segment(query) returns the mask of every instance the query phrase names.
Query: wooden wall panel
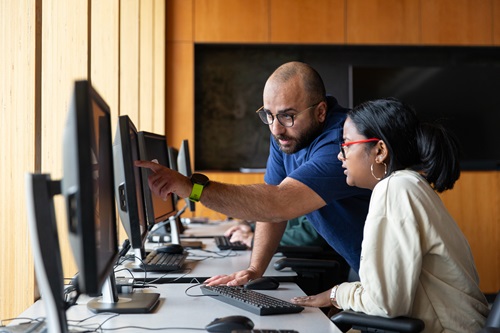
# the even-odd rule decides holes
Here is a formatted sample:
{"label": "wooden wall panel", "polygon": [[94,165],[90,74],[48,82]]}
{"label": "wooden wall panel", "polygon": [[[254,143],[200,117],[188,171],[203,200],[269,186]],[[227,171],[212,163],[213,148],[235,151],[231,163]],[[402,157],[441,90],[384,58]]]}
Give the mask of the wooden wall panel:
{"label": "wooden wall panel", "polygon": [[166,40],[165,36],[166,30],[166,23],[165,19],[166,15],[166,8],[164,0],[154,0],[153,11],[154,26],[153,39],[153,103],[152,132],[160,134],[165,134],[165,99],[166,93],[165,89],[166,69],[166,56],[165,52]]}
{"label": "wooden wall panel", "polygon": [[109,106],[111,110],[112,129],[113,137],[116,130],[116,126],[119,112],[119,75],[118,71],[119,67],[119,0],[106,1],[96,0],[91,0],[91,15],[90,40],[91,44],[90,49],[90,79],[93,86],[103,98]]}
{"label": "wooden wall panel", "polygon": [[421,0],[421,27],[422,35],[421,40],[422,44],[437,45],[492,45],[493,41],[492,31],[493,27],[492,13],[493,7],[492,0]]}
{"label": "wooden wall panel", "polygon": [[463,172],[454,189],[442,194],[443,201],[467,238],[471,247],[480,277],[480,287],[483,292],[494,293],[500,290],[500,239],[500,172],[496,171],[481,172],[477,171],[473,172]]}
{"label": "wooden wall panel", "polygon": [[[168,42],[166,49],[166,116],[166,133],[168,144],[175,147],[179,147],[183,139],[187,139],[194,144],[194,47],[193,43],[185,42]],[[192,154],[194,149],[190,149]]]}
{"label": "wooden wall panel", "polygon": [[38,138],[35,109],[35,83],[34,78],[35,66],[36,0],[23,1],[13,0],[0,1],[0,48],[2,52],[0,59],[0,122],[2,129],[0,133],[0,151],[2,155],[0,163],[0,318],[10,318],[17,315],[32,303],[34,296],[34,273],[27,224],[24,185],[24,177],[26,172],[33,172],[40,166],[36,164],[35,154]]}
{"label": "wooden wall panel", "polygon": [[152,132],[153,126],[153,116],[154,74],[153,60],[154,34],[154,9],[153,0],[141,0],[139,3],[139,11],[140,15],[139,26],[139,108],[139,121],[136,125],[139,131],[143,130]]}
{"label": "wooden wall panel", "polygon": [[420,40],[420,18],[419,1],[413,0],[347,0],[346,21],[346,32],[347,36],[346,41],[349,44],[402,44],[409,45],[418,44]]}
{"label": "wooden wall panel", "polygon": [[[211,180],[231,184],[259,184],[264,183],[264,173],[249,173],[227,172],[204,172]],[[228,217],[223,214],[221,214],[205,207],[201,204],[199,202],[196,206],[195,216],[199,216],[208,217],[215,220],[223,220]],[[186,215],[187,216],[192,213],[187,212]]]}
{"label": "wooden wall panel", "polygon": [[259,42],[269,42],[269,21],[268,0],[194,0],[194,38],[196,42]]}
{"label": "wooden wall panel", "polygon": [[291,0],[270,0],[270,43],[277,43],[345,43],[345,4],[344,0],[321,0],[313,1]]}
{"label": "wooden wall panel", "polygon": [[120,0],[120,25],[119,29],[120,39],[120,66],[119,64],[120,78],[119,84],[120,90],[119,102],[120,108],[120,115],[128,115],[135,125],[139,127],[139,109],[140,105],[139,84],[139,52],[140,48],[139,39],[139,0]]}
{"label": "wooden wall panel", "polygon": [[[42,54],[41,115],[41,170],[45,173],[50,173],[53,179],[60,179],[62,175],[62,159],[63,131],[75,80],[86,79],[88,72],[88,3],[76,0],[52,0],[43,2]],[[75,274],[77,270],[67,237],[67,228],[66,213],[62,196],[55,196],[57,222],[58,222],[63,265],[65,275],[70,277]]]}
{"label": "wooden wall panel", "polygon": [[193,41],[193,0],[165,0],[166,11],[166,15],[168,18],[166,21],[166,41]]}
{"label": "wooden wall panel", "polygon": [[[24,186],[25,172],[39,172],[50,173],[53,179],[60,179],[62,175],[62,138],[75,80],[89,79],[111,108],[114,132],[118,115],[126,113],[137,123],[140,117],[139,90],[140,77],[139,38],[141,32],[143,59],[150,59],[148,63],[142,65],[143,77],[142,82],[150,97],[148,103],[159,105],[159,114],[153,114],[154,106],[142,107],[149,119],[157,119],[159,131],[164,130],[165,70],[165,3],[161,0],[122,0],[101,1],[97,0],[8,0],[0,2],[0,38],[2,54],[0,61],[1,82],[0,89],[0,120],[3,128],[0,134],[0,150],[5,158],[0,159],[1,188],[0,193],[0,318],[15,317],[34,301],[36,293],[33,263],[27,227]],[[68,240],[66,216],[62,196],[56,196],[56,211],[65,277],[73,276],[77,269]],[[144,27],[139,26],[139,9],[148,14],[142,19]]]}
{"label": "wooden wall panel", "polygon": [[492,0],[493,12],[492,10],[493,16],[493,45],[497,46],[500,45],[500,0]]}

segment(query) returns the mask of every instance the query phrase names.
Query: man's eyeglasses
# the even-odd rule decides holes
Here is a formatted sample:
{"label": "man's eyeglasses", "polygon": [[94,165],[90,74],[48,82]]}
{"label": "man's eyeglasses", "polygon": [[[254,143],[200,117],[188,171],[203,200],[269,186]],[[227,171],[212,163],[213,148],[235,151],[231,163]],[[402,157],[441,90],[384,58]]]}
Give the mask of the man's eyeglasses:
{"label": "man's eyeglasses", "polygon": [[305,109],[294,114],[290,114],[285,112],[274,115],[270,112],[266,110],[264,110],[264,106],[260,107],[256,112],[259,116],[263,123],[267,125],[271,125],[276,117],[281,125],[285,127],[291,127],[294,125],[294,121],[297,116],[302,113],[318,105],[321,101],[310,106]]}
{"label": "man's eyeglasses", "polygon": [[377,138],[369,138],[371,139],[367,139],[354,141],[340,143],[340,150],[344,159],[346,159],[346,151],[349,146],[354,144],[358,144],[372,142],[377,142],[381,140]]}

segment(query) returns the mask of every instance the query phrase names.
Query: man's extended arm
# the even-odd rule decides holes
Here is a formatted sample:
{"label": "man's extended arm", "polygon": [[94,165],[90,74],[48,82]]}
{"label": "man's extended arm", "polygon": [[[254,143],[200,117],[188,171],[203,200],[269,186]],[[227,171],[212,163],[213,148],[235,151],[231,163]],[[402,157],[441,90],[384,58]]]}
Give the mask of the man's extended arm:
{"label": "man's extended arm", "polygon": [[[286,178],[278,185],[259,184],[251,185],[237,185],[227,184],[211,181],[209,185],[205,187],[201,196],[201,203],[211,209],[231,217],[249,220],[272,222],[280,222],[300,216],[323,207],[326,203],[319,195],[303,183],[291,178]],[[137,166],[150,168],[153,172],[149,177],[149,184],[153,192],[163,198],[167,197],[170,193],[174,193],[183,198],[189,197],[192,189],[192,183],[188,178],[170,169],[152,162],[142,161],[136,162]]]}

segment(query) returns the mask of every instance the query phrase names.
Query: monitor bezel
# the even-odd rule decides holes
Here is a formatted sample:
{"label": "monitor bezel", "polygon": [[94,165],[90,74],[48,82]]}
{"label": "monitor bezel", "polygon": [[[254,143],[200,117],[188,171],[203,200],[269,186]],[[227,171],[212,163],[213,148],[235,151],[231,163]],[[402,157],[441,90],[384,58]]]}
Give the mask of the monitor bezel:
{"label": "monitor bezel", "polygon": [[[143,249],[148,233],[148,226],[143,201],[142,181],[139,168],[134,166],[134,158],[132,153],[133,145],[130,139],[130,132],[135,136],[136,144],[138,141],[137,130],[133,122],[128,115],[121,115],[118,119],[118,123],[113,148],[114,163],[115,197],[120,220],[127,234],[130,244],[133,249]],[[139,157],[139,148],[137,143],[136,146],[137,157]],[[144,228],[141,232],[141,226]]]}
{"label": "monitor bezel", "polygon": [[[112,271],[118,255],[118,241],[117,236],[116,213],[113,197],[114,184],[112,175],[114,170],[113,165],[111,137],[111,120],[110,109],[108,105],[87,80],[75,81],[74,89],[63,137],[63,177],[61,181],[61,192],[65,198],[69,240],[79,271],[79,287],[81,292],[93,296],[100,294],[102,287]],[[92,147],[96,147],[95,135],[92,131],[97,129],[93,110],[94,104],[102,111],[105,122],[101,124],[99,135],[107,135],[109,140],[104,139],[98,143],[107,145],[98,149],[109,149],[109,158],[107,169],[100,169],[106,173],[102,179],[107,185],[106,191],[110,191],[108,224],[110,235],[110,252],[99,251],[97,238],[95,213],[97,210],[94,203],[94,165],[92,161]],[[98,203],[104,202],[100,197]],[[103,254],[109,254],[106,258]]]}

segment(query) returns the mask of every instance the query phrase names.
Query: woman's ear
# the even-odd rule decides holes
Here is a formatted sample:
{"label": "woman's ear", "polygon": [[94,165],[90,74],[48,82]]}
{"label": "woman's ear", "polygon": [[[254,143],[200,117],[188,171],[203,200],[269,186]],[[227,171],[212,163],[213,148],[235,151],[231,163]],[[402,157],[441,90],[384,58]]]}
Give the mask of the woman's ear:
{"label": "woman's ear", "polygon": [[382,140],[380,140],[376,145],[376,155],[375,159],[376,163],[386,163],[387,160],[388,162],[389,154],[389,153],[386,145],[384,141]]}

